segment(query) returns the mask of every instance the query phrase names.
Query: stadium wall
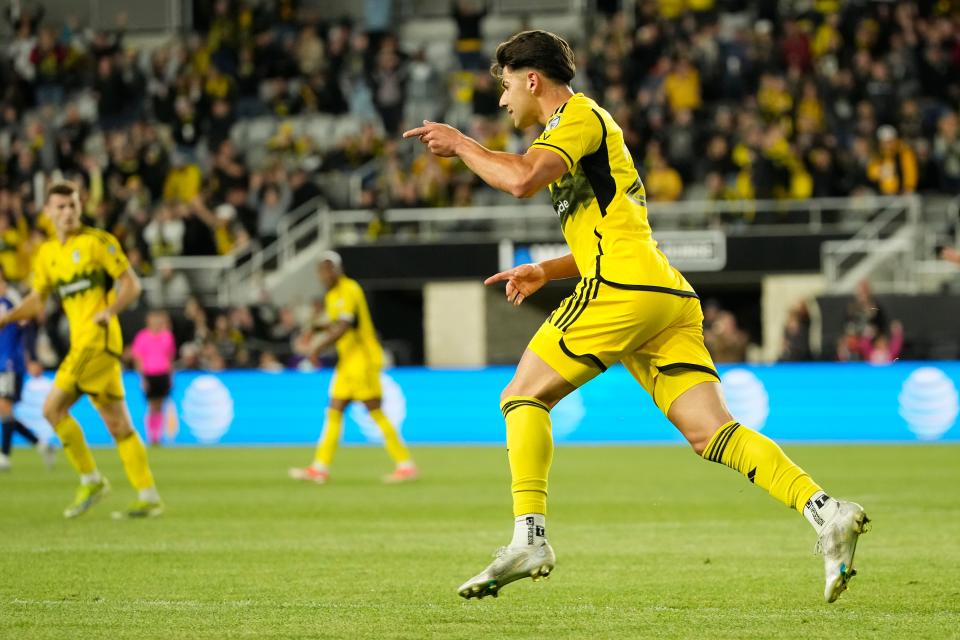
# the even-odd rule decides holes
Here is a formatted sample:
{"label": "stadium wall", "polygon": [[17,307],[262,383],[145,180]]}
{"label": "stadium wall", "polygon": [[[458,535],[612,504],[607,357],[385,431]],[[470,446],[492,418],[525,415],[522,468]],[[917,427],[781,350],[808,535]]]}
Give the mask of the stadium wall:
{"label": "stadium wall", "polygon": [[[845,442],[907,442],[960,441],[958,393],[960,361],[934,363],[900,363],[879,367],[862,364],[792,364],[720,367],[730,409],[741,421],[780,441]],[[318,437],[332,371],[326,370],[312,373],[233,371],[215,373],[183,372],[176,374],[173,397],[180,417],[176,444],[198,445],[310,444]],[[384,374],[384,410],[399,424],[406,439],[413,444],[474,444],[504,445],[504,429],[496,400],[514,371],[509,367],[493,367],[470,370],[442,370],[419,368],[392,368]],[[551,414],[558,443],[680,443],[682,439],[623,368],[617,365],[560,403]],[[47,430],[39,411],[51,381],[49,377],[28,380],[17,414],[28,425]],[[359,405],[349,408],[343,436],[347,444],[377,443],[380,434]],[[111,439],[87,399],[74,410],[93,445],[109,444]],[[135,424],[141,424],[145,408],[138,375],[127,373],[124,380]]]}

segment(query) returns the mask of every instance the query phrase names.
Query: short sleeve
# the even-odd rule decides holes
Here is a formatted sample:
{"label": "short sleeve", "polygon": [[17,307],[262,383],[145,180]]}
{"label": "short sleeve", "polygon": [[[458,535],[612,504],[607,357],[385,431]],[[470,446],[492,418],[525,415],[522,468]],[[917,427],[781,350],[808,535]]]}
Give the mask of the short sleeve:
{"label": "short sleeve", "polygon": [[591,154],[599,148],[603,138],[603,128],[600,114],[587,106],[571,106],[553,115],[547,123],[542,134],[531,144],[531,148],[541,148],[550,150],[560,155],[570,171],[579,162],[582,157]]}
{"label": "short sleeve", "polygon": [[133,357],[138,359],[142,357],[143,353],[143,349],[144,337],[146,329],[141,329],[136,335],[131,345],[131,353]]}
{"label": "short sleeve", "polygon": [[98,236],[97,242],[98,250],[97,252],[100,263],[110,277],[116,279],[129,269],[129,263],[118,241],[113,235],[106,232],[101,232]]}
{"label": "short sleeve", "polygon": [[330,322],[345,321],[352,325],[355,321],[358,308],[356,294],[353,288],[341,285],[337,291],[328,295],[326,301],[326,308],[327,316]]}
{"label": "short sleeve", "polygon": [[44,295],[49,294],[51,287],[50,278],[45,259],[46,252],[41,247],[33,261],[32,270],[32,289]]}

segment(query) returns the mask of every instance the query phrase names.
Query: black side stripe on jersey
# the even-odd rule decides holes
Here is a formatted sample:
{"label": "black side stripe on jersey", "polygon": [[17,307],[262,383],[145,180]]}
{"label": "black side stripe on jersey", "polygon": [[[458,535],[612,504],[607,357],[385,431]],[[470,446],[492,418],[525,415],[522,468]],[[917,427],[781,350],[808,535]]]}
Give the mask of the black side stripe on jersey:
{"label": "black side stripe on jersey", "polygon": [[75,377],[79,377],[88,362],[95,352],[91,349],[87,348],[82,351],[80,356],[73,368],[72,372]]}
{"label": "black side stripe on jersey", "polygon": [[586,309],[590,301],[596,298],[599,288],[599,282],[595,279],[587,279],[590,284],[584,297],[582,305],[570,319],[559,328],[564,332],[571,327]]}
{"label": "black side stripe on jersey", "polygon": [[589,302],[593,284],[593,280],[589,278],[582,279],[583,286],[581,288],[578,301],[574,306],[574,310],[565,318],[560,321],[557,326],[561,331],[565,331],[583,312]]}
{"label": "black side stripe on jersey", "polygon": [[674,295],[681,297],[694,298],[699,299],[697,292],[675,289],[666,287],[651,285],[627,284],[613,282],[606,279],[599,275],[599,257],[597,262],[598,268],[598,278],[602,283],[617,289],[640,291],[645,291],[663,293]]}
{"label": "black side stripe on jersey", "polygon": [[568,152],[558,146],[544,142],[540,141],[536,141],[530,146],[543,146],[552,148],[557,150],[561,152],[566,158],[570,164],[572,168],[575,164]]}
{"label": "black side stripe on jersey", "polygon": [[528,406],[538,408],[549,412],[549,408],[544,403],[531,399],[525,399],[521,400],[514,400],[506,402],[501,408],[502,414],[504,418],[515,409],[522,406]]}
{"label": "black side stripe on jersey", "polygon": [[562,326],[570,315],[579,304],[586,286],[587,279],[582,279],[573,293],[568,299],[566,307],[555,324],[558,328],[562,328]]}
{"label": "black side stripe on jersey", "polygon": [[709,374],[720,380],[720,377],[714,369],[700,364],[679,362],[657,367],[660,372],[666,372],[678,369],[683,369],[694,370]]}
{"label": "black side stripe on jersey", "polygon": [[[566,304],[560,312],[560,317],[553,324],[556,326],[563,321],[563,320],[570,311],[577,300],[577,288],[583,284],[583,280],[581,280],[573,290],[573,293],[567,297]],[[558,312],[554,311],[555,315]],[[551,321],[553,318],[551,315]]]}
{"label": "black side stripe on jersey", "polygon": [[601,127],[601,141],[597,150],[593,153],[583,157],[580,162],[581,166],[596,197],[601,217],[605,217],[607,208],[616,194],[616,182],[612,174],[607,143],[607,130],[603,118],[596,110],[592,109]]}
{"label": "black side stripe on jersey", "polygon": [[573,359],[581,360],[586,359],[590,360],[601,372],[605,372],[607,370],[607,366],[596,356],[588,353],[580,355],[572,352],[566,345],[562,337],[559,342],[559,345],[564,354]]}

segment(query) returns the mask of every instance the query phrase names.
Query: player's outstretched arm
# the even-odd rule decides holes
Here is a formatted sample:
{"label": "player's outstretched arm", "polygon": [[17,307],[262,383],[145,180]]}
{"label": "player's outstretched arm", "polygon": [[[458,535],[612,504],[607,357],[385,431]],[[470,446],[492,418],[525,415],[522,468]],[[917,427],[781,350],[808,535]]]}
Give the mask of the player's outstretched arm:
{"label": "player's outstretched arm", "polygon": [[520,265],[511,269],[498,273],[486,279],[484,284],[489,285],[504,281],[507,283],[505,293],[508,301],[517,306],[551,280],[580,276],[572,253],[562,257],[548,260],[537,263]]}
{"label": "player's outstretched arm", "polygon": [[4,326],[11,323],[32,319],[36,317],[42,312],[47,296],[35,290],[31,290],[29,294],[23,298],[21,302],[4,315],[0,316],[0,327]]}
{"label": "player's outstretched arm", "polygon": [[406,131],[403,138],[419,138],[433,154],[443,157],[459,156],[466,165],[490,186],[519,198],[531,197],[567,172],[566,163],[552,151],[534,148],[523,155],[492,151],[453,127],[445,124],[425,121],[423,126]]}
{"label": "player's outstretched arm", "polygon": [[109,322],[110,318],[120,313],[134,303],[139,297],[142,291],[142,285],[139,278],[130,266],[116,279],[116,296],[114,302],[95,316],[95,321],[104,326]]}

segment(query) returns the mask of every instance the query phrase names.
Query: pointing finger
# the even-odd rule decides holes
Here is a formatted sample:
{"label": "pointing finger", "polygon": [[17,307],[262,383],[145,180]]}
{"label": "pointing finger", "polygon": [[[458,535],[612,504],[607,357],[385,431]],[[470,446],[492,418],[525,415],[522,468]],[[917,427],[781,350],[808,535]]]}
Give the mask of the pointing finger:
{"label": "pointing finger", "polygon": [[418,127],[404,132],[402,136],[404,139],[414,137],[419,137],[427,133],[427,127]]}
{"label": "pointing finger", "polygon": [[501,272],[487,278],[484,282],[485,285],[489,285],[504,281],[509,279],[512,275],[513,269]]}

